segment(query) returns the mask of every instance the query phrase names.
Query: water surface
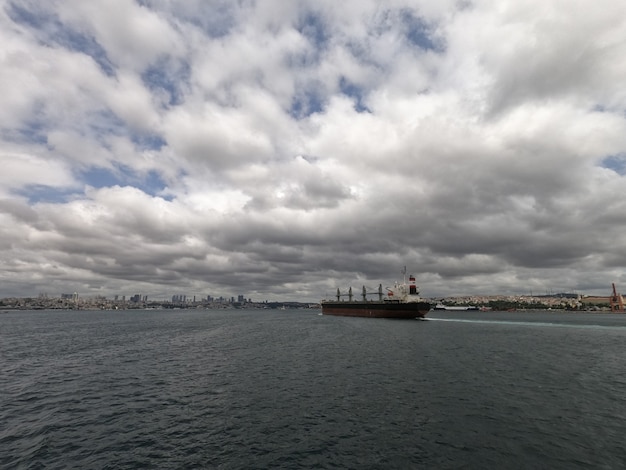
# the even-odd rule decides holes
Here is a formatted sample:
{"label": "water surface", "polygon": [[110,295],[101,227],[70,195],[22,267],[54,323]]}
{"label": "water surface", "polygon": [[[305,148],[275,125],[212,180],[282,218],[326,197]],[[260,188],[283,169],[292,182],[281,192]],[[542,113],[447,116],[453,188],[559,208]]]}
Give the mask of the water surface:
{"label": "water surface", "polygon": [[7,468],[428,468],[626,468],[623,437],[626,433],[626,378],[623,372],[626,356],[626,315],[566,313],[431,312],[429,321],[393,320],[320,316],[318,311],[219,310],[211,310],[79,312],[71,311],[15,312],[0,314],[0,467]]}

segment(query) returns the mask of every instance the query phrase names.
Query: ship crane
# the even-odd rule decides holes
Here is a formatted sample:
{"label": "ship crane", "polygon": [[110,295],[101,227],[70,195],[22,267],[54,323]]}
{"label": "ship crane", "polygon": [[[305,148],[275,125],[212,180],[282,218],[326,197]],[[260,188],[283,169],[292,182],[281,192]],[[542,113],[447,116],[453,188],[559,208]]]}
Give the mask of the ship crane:
{"label": "ship crane", "polygon": [[624,307],[624,303],[622,295],[617,293],[615,283],[612,283],[612,295],[610,298],[610,304],[611,312],[620,313],[624,313],[625,311]]}
{"label": "ship crane", "polygon": [[[363,285],[361,295],[364,303],[367,301],[367,295],[378,295],[378,301],[383,301],[383,288],[381,283],[375,292],[368,292],[367,288]],[[350,303],[353,301],[354,293],[353,295],[352,287],[350,287],[347,293],[341,293],[340,289],[337,287],[336,297],[337,301],[341,301],[341,297],[348,297]]]}
{"label": "ship crane", "polygon": [[340,301],[340,299],[342,296],[346,296],[349,298],[349,302],[352,302],[353,298],[353,296],[352,287],[350,287],[348,292],[347,294],[343,294],[341,293],[339,288],[337,288],[337,291],[336,295],[337,301]]}
{"label": "ship crane", "polygon": [[362,298],[364,303],[368,300],[367,297],[369,295],[378,295],[378,300],[381,301],[383,300],[383,290],[382,285],[381,283],[376,291],[377,292],[368,292],[367,288],[364,285],[362,288]]}

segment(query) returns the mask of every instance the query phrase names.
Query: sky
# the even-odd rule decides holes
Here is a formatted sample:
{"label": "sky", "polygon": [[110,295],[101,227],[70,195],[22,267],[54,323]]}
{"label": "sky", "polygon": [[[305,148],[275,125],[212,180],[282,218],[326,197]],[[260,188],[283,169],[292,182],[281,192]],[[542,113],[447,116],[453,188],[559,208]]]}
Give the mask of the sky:
{"label": "sky", "polygon": [[393,0],[295,1],[261,0],[0,0],[0,275],[0,297],[25,297],[77,292],[81,297],[142,294],[154,299],[179,295],[244,296],[253,300],[315,301],[332,296],[337,289],[385,286],[402,279],[403,268],[415,275],[423,297],[571,292],[608,295],[613,281],[626,292],[626,2],[615,0]]}

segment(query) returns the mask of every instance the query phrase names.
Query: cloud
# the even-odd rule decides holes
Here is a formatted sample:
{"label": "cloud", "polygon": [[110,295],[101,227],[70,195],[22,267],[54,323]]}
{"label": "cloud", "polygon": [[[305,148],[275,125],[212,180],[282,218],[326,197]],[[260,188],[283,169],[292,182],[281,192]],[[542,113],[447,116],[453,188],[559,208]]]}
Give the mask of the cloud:
{"label": "cloud", "polygon": [[626,74],[626,6],[607,0],[594,3],[540,2],[416,2],[229,2],[119,0],[68,4],[64,2],[5,1],[0,4],[0,87],[0,187],[0,296],[71,292],[87,295],[243,295],[255,299],[316,300],[348,286],[388,284],[398,278],[403,265],[415,273],[424,296],[570,290],[588,293],[605,293],[612,282],[626,284],[623,232],[625,227],[626,95],[620,79]]}
{"label": "cloud", "polygon": [[3,153],[0,153],[2,160],[2,172],[0,179],[2,187],[1,193],[25,189],[28,187],[71,188],[74,183],[71,173],[70,168],[62,162],[54,161],[49,161],[44,158],[27,154]]}

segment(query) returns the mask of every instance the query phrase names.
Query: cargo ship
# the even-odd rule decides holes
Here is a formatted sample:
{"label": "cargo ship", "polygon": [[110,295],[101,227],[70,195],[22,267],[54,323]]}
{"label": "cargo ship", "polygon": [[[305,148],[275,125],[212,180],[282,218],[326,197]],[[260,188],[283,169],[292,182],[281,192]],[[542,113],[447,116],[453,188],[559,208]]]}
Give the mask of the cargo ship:
{"label": "cargo ship", "polygon": [[341,299],[342,295],[339,289],[337,289],[336,300],[325,300],[321,302],[322,315],[329,315],[363,317],[406,319],[424,318],[432,306],[419,296],[414,276],[410,274],[408,288],[405,280],[402,284],[396,283],[393,288],[387,288],[386,294],[383,293],[382,283],[374,294],[378,296],[378,300],[367,300],[368,292],[364,286],[362,290],[362,300],[353,300],[352,288],[349,288],[347,301]]}

